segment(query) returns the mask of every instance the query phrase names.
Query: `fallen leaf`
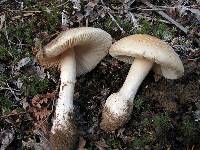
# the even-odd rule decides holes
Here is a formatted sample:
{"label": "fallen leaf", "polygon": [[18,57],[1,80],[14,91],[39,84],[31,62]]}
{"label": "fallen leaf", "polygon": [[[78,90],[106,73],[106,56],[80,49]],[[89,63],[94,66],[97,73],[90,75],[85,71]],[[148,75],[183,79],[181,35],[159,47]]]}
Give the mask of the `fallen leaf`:
{"label": "fallen leaf", "polygon": [[0,73],[3,73],[6,69],[6,65],[4,64],[0,64]]}
{"label": "fallen leaf", "polygon": [[23,67],[29,63],[31,61],[29,57],[24,57],[26,58],[23,58],[19,61],[17,66],[16,69],[16,70],[20,70],[21,68],[22,67]]}
{"label": "fallen leaf", "polygon": [[46,70],[44,68],[40,66],[36,66],[35,69],[37,74],[41,79],[45,79],[46,75],[47,74],[43,71]]}
{"label": "fallen leaf", "polygon": [[2,29],[5,21],[5,14],[4,14],[0,16],[0,29]]}
{"label": "fallen leaf", "polygon": [[19,78],[18,77],[16,84],[19,90],[20,88],[21,90],[21,88],[23,84],[22,80]]}
{"label": "fallen leaf", "polygon": [[81,3],[80,5],[81,1],[79,0],[70,0],[73,4],[73,8],[79,11],[81,10]]}
{"label": "fallen leaf", "polygon": [[195,14],[195,15],[199,22],[200,20],[200,10],[198,9],[194,9],[190,8],[192,9],[187,9],[194,14]]}
{"label": "fallen leaf", "polygon": [[196,122],[200,121],[200,110],[198,110],[194,112],[195,120],[196,121],[198,121]]}
{"label": "fallen leaf", "polygon": [[93,1],[94,2],[89,2],[86,6],[85,10],[86,12],[86,16],[89,16],[93,10],[94,8],[97,4],[97,2]]}
{"label": "fallen leaf", "polygon": [[12,129],[8,129],[6,130],[2,130],[4,131],[0,132],[0,141],[1,145],[0,150],[5,150],[8,145],[13,141],[14,137],[14,130]]}
{"label": "fallen leaf", "polygon": [[68,15],[67,14],[67,13],[64,9],[61,14],[62,18],[62,29],[63,31],[67,29],[68,29],[70,23],[69,19],[70,20]]}

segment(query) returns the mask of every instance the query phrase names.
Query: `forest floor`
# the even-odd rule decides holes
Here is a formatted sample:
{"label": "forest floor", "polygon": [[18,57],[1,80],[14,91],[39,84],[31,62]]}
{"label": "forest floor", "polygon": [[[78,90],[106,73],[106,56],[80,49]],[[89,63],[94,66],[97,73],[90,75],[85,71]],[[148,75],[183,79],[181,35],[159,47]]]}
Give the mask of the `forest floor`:
{"label": "forest floor", "polygon": [[[113,93],[118,91],[124,82],[129,70],[130,65],[119,61],[109,55],[102,60],[95,69],[88,73],[77,78],[74,96],[74,104],[76,119],[80,133],[79,150],[113,150],[151,149],[184,150],[196,150],[200,149],[200,51],[200,4],[199,0],[169,1],[152,0],[153,7],[144,1],[110,0],[112,1],[84,0],[66,0],[61,1],[43,0],[27,0],[23,2],[15,0],[1,0],[0,3],[0,138],[1,150],[5,149],[9,150],[28,149],[42,149],[43,143],[48,142],[48,133],[52,124],[51,122],[54,111],[54,107],[59,91],[59,71],[52,69],[46,70],[38,64],[35,58],[34,51],[37,46],[37,41],[41,40],[45,43],[53,38],[63,30],[76,27],[84,26],[99,27],[110,33],[113,38],[113,42],[123,37],[136,33],[149,34],[157,37],[169,43],[179,55],[184,65],[185,71],[184,76],[177,80],[168,80],[163,77],[158,77],[151,71],[141,85],[134,101],[133,112],[130,121],[124,126],[112,133],[107,133],[100,129],[101,113],[104,104],[108,96]],[[162,16],[160,12],[165,13],[165,17]],[[169,20],[174,18],[175,22]]]}

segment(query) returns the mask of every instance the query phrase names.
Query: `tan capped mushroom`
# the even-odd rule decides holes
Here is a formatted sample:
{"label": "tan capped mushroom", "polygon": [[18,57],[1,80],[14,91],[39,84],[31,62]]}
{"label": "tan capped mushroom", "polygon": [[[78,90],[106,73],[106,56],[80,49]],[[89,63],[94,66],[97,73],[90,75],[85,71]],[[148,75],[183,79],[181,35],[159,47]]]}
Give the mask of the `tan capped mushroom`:
{"label": "tan capped mushroom", "polygon": [[112,45],[109,52],[112,56],[122,61],[132,64],[127,77],[121,89],[116,93],[111,94],[107,99],[104,107],[102,113],[102,117],[101,128],[107,131],[113,131],[126,123],[129,119],[132,112],[133,106],[133,101],[135,97],[137,91],[140,85],[148,73],[152,68],[157,73],[162,75],[168,79],[176,79],[182,76],[184,72],[184,68],[182,63],[179,57],[172,48],[168,44],[164,42],[159,39],[149,35],[136,34],[123,38]]}
{"label": "tan capped mushroom", "polygon": [[57,66],[60,70],[60,75],[61,83],[60,87],[59,96],[56,106],[55,117],[51,131],[50,141],[53,149],[66,150],[72,149],[76,146],[77,134],[76,126],[74,121],[73,102],[73,98],[74,88],[76,80],[76,76],[83,74],[92,70],[107,53],[112,43],[112,40],[110,34],[98,28],[86,27],[77,28],[71,29],[61,33],[58,37],[53,40],[43,48],[36,54],[37,59],[40,64],[46,68],[53,67]]}

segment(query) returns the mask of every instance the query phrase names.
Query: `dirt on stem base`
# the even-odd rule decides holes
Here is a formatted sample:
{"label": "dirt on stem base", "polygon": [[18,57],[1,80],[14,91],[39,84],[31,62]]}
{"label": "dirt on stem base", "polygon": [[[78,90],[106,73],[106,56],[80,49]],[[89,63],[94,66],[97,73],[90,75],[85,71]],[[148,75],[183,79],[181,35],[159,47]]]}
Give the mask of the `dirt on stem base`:
{"label": "dirt on stem base", "polygon": [[50,139],[52,150],[73,150],[77,148],[78,138],[79,137],[78,134],[78,130],[75,122],[73,118],[74,117],[70,117],[70,121],[69,119],[66,124],[68,124],[67,126],[62,128],[62,130],[59,129],[55,130],[55,134],[51,133],[50,138]]}
{"label": "dirt on stem base", "polygon": [[114,131],[125,124],[126,123],[127,123],[131,116],[131,115],[133,108],[133,103],[132,103],[129,101],[127,101],[127,106],[125,110],[124,111],[123,115],[121,115],[113,114],[107,106],[105,105],[102,112],[102,120],[100,125],[101,129],[102,129],[108,132]]}

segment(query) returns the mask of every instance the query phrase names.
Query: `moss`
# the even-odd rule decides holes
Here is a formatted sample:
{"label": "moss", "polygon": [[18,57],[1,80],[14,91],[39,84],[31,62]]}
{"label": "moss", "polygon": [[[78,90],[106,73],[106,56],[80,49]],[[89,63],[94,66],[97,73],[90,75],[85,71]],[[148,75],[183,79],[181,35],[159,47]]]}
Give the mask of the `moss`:
{"label": "moss", "polygon": [[137,33],[142,34],[149,34],[157,37],[161,39],[169,40],[170,39],[175,35],[177,31],[175,27],[170,28],[168,25],[163,22],[160,21],[160,18],[158,18],[154,21],[156,22],[150,22],[147,20],[142,18],[141,20],[140,18],[139,25],[140,23],[140,27],[137,32]]}
{"label": "moss", "polygon": [[5,85],[6,87],[6,83],[9,79],[9,77],[8,76],[4,74],[0,74],[0,86],[4,87]]}
{"label": "moss", "polygon": [[155,135],[158,142],[161,147],[159,148],[163,148],[164,145],[168,143],[170,139],[169,140],[170,130],[171,126],[170,119],[167,115],[157,115],[155,116],[154,116],[152,120],[153,120],[153,126],[155,129]]}
{"label": "moss", "polygon": [[0,60],[3,61],[8,60],[10,58],[9,49],[5,47],[0,45]]}
{"label": "moss", "polygon": [[144,101],[140,99],[136,99],[134,102],[134,107],[139,110],[143,107],[143,105]]}
{"label": "moss", "polygon": [[23,86],[22,89],[24,93],[25,96],[32,96],[38,94],[38,93],[42,93],[47,91],[49,86],[49,81],[46,79],[41,79],[37,76],[35,75],[33,75],[29,77],[22,77]]}
{"label": "moss", "polygon": [[36,26],[36,21],[34,18],[30,20],[27,20],[25,24],[24,23],[20,23],[16,26],[11,26],[7,28],[7,31],[9,34],[10,41],[11,40],[16,43],[20,43],[19,42],[18,40],[23,38],[23,41],[20,41],[24,44],[28,44],[29,45],[33,44],[34,33]]}
{"label": "moss", "polygon": [[151,120],[148,118],[144,118],[141,122],[142,126],[146,127],[151,125]]}
{"label": "moss", "polygon": [[3,110],[3,114],[6,114],[10,112],[11,110],[12,105],[13,107],[13,102],[9,99],[6,97],[4,97],[0,96],[0,106]]}
{"label": "moss", "polygon": [[158,25],[157,28],[154,29],[154,35],[161,38],[163,37],[166,31],[166,27],[167,28],[165,24],[163,23],[162,23]]}
{"label": "moss", "polygon": [[131,34],[131,33],[133,26],[132,22],[128,20],[118,17],[116,17],[116,20],[119,24],[124,30],[125,32]]}
{"label": "moss", "polygon": [[113,32],[113,30],[116,26],[113,22],[111,18],[110,17],[106,17],[106,19],[103,24],[103,25],[101,23],[100,23],[95,26],[99,26],[101,28],[102,26],[105,26],[102,28],[106,28],[105,29],[108,33]]}
{"label": "moss", "polygon": [[161,115],[157,115],[153,117],[153,123],[154,127],[165,127],[169,126],[170,120],[170,118],[166,115],[167,116]]}
{"label": "moss", "polygon": [[151,141],[148,135],[146,135],[142,137],[137,137],[133,139],[132,144],[132,146],[136,149],[144,149],[145,145],[146,145],[151,142]]}
{"label": "moss", "polygon": [[119,141],[114,139],[114,140],[111,141],[110,144],[112,147],[112,149],[119,148],[120,146],[120,142]]}
{"label": "moss", "polygon": [[140,28],[137,32],[137,33],[142,34],[150,34],[151,30],[151,26],[150,22],[144,19],[142,19],[139,21],[140,27]]}
{"label": "moss", "polygon": [[181,131],[182,135],[183,133],[184,141],[186,141],[187,144],[191,145],[196,144],[200,144],[199,138],[200,136],[200,125],[197,123],[193,121],[195,120],[191,119],[188,118],[184,120],[182,124]]}
{"label": "moss", "polygon": [[59,30],[59,28],[61,25],[61,17],[59,9],[55,7],[51,8],[48,8],[48,9],[52,10],[48,12],[47,10],[47,7],[41,7],[43,18],[43,22],[44,26],[42,28],[46,31],[50,33],[52,33],[58,30]]}
{"label": "moss", "polygon": [[129,20],[121,18],[117,16],[113,16],[119,25],[125,32],[125,34],[124,32],[122,36],[121,34],[122,34],[120,30],[116,23],[116,22],[113,21],[109,15],[108,14],[105,18],[100,21],[96,22],[94,22],[94,27],[100,28],[106,31],[111,34],[111,35],[117,39],[119,39],[125,36],[127,36],[134,33],[133,26],[132,22]]}

